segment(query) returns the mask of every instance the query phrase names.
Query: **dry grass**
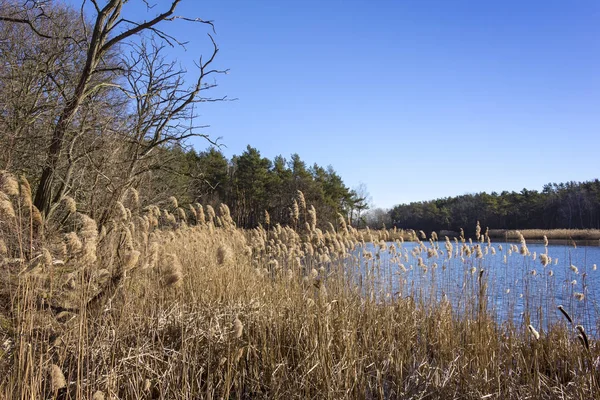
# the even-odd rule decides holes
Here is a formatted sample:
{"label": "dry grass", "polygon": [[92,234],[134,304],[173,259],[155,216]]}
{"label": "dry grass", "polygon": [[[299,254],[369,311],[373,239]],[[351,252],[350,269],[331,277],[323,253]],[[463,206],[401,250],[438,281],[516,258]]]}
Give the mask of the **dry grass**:
{"label": "dry grass", "polygon": [[[210,221],[188,226],[181,217],[153,208],[127,210],[95,237],[90,230],[90,221],[70,211],[64,224],[51,228],[62,235],[44,237],[53,263],[36,256],[37,243],[27,254],[29,218],[2,220],[1,232],[8,251],[3,255],[2,310],[0,317],[0,398],[142,399],[253,398],[391,398],[591,398],[599,391],[597,362],[600,350],[596,341],[581,334],[582,329],[561,323],[544,330],[530,325],[498,324],[486,305],[487,282],[474,245],[449,243],[451,267],[467,274],[476,269],[464,290],[465,302],[457,307],[446,301],[436,301],[416,288],[403,288],[396,294],[379,284],[376,271],[386,269],[378,257],[384,252],[409,259],[399,238],[391,246],[389,242],[395,231],[359,232],[341,225],[324,231],[318,229],[296,230],[283,226],[245,231],[233,227],[226,208],[207,210]],[[418,258],[420,267],[435,270],[434,263],[447,256],[434,242],[421,242],[412,262]],[[65,234],[82,242],[73,248],[61,245]],[[14,194],[10,196],[17,216],[22,210]],[[362,279],[355,278],[363,267]]]}

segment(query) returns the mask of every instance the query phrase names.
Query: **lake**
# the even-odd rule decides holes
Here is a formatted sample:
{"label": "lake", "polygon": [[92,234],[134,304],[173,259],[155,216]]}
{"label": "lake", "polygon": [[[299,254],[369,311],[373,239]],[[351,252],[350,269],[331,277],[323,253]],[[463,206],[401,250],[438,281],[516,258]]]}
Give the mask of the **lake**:
{"label": "lake", "polygon": [[600,295],[600,270],[595,269],[600,263],[600,246],[558,244],[528,243],[523,251],[519,242],[465,243],[450,241],[452,257],[448,257],[447,243],[442,240],[438,242],[382,242],[377,246],[372,243],[357,247],[353,255],[360,269],[357,283],[361,284],[365,293],[383,298],[399,297],[409,297],[426,305],[448,300],[458,314],[474,316],[483,307],[501,323],[529,324],[542,329],[550,324],[566,320],[556,306],[561,305],[571,316],[575,324],[582,324],[589,333],[597,332],[600,312],[597,301]]}

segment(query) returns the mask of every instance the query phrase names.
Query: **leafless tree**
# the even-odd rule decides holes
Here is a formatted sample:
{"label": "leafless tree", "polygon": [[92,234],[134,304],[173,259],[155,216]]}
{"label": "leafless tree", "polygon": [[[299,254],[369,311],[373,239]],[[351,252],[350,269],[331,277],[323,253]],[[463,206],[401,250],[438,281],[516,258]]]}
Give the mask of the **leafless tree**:
{"label": "leafless tree", "polygon": [[[184,126],[184,121],[193,116],[192,106],[203,100],[200,93],[212,86],[203,81],[208,75],[220,72],[210,67],[219,49],[209,34],[213,49],[211,56],[204,60],[200,59],[198,66],[200,73],[196,84],[189,88],[184,87],[183,71],[175,69],[174,64],[165,61],[158,54],[164,46],[183,46],[182,42],[165,32],[161,27],[163,23],[177,19],[205,24],[212,28],[212,22],[176,16],[175,11],[181,0],[172,0],[153,19],[134,21],[122,16],[127,0],[83,0],[79,18],[81,31],[72,32],[51,28],[65,25],[51,11],[55,6],[52,1],[27,1],[22,2],[6,1],[0,4],[0,23],[25,27],[37,38],[63,44],[65,49],[56,53],[66,55],[82,54],[81,63],[71,63],[72,74],[64,77],[57,75],[50,78],[54,92],[59,93],[43,163],[34,202],[43,214],[49,214],[52,206],[70,187],[76,162],[90,153],[88,149],[82,151],[82,143],[89,143],[85,136],[95,132],[84,121],[85,110],[86,101],[97,96],[101,97],[114,90],[121,90],[137,107],[129,125],[133,133],[127,137],[127,147],[130,151],[129,165],[125,178],[125,186],[130,185],[132,177],[140,173],[139,164],[156,147],[198,135],[196,126]],[[123,48],[135,45],[137,39],[143,35],[153,38],[148,44],[137,45],[137,51],[123,58]],[[94,11],[94,17],[88,24],[84,9],[89,5]],[[92,169],[101,167],[92,162]],[[118,189],[113,197],[120,195]]]}
{"label": "leafless tree", "polygon": [[[194,83],[188,86],[185,81],[187,71],[179,67],[175,61],[168,61],[164,55],[166,44],[153,38],[131,45],[131,52],[123,60],[126,71],[126,83],[122,85],[122,90],[130,100],[135,110],[130,116],[126,128],[122,130],[122,137],[120,141],[124,146],[126,164],[119,185],[115,187],[107,204],[112,205],[139,176],[150,171],[166,167],[169,161],[156,153],[157,148],[178,145],[193,137],[202,137],[212,144],[217,144],[202,132],[203,125],[195,125],[195,105],[204,102],[223,101],[226,97],[218,98],[207,97],[202,94],[217,85],[213,82],[206,82],[207,76],[228,71],[210,68],[219,49],[209,33],[213,50],[206,61],[201,56],[198,62],[198,76]],[[100,223],[108,219],[111,207],[108,207],[100,219]]]}

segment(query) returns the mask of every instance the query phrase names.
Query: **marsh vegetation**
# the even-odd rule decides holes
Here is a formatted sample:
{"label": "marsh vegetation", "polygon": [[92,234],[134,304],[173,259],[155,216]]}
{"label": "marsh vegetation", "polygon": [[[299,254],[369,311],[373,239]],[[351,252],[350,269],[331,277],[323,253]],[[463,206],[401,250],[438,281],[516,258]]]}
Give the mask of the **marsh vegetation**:
{"label": "marsh vegetation", "polygon": [[[440,239],[434,235],[410,234],[410,241],[389,239],[395,230],[357,232],[341,215],[335,223],[320,223],[314,209],[297,194],[292,226],[272,225],[263,219],[261,226],[247,231],[236,227],[226,206],[179,205],[174,198],[162,204],[140,207],[136,191],[129,191],[108,223],[98,233],[95,221],[78,211],[70,200],[63,202],[52,219],[41,225],[31,200],[26,181],[2,174],[2,314],[1,392],[5,398],[391,398],[403,397],[464,398],[508,398],[534,397],[591,398],[598,389],[598,345],[573,302],[595,314],[595,302],[587,291],[573,291],[560,310],[547,307],[555,289],[547,285],[529,286],[532,293],[520,319],[498,319],[499,308],[511,306],[511,296],[524,288],[511,279],[506,281],[506,302],[496,303],[490,295],[490,258],[506,256],[512,274],[533,284],[533,269],[546,280],[551,269],[567,269],[581,279],[596,273],[595,266],[587,265],[576,271],[567,262],[540,252],[535,259],[525,240],[501,249],[481,231],[471,240],[463,237]],[[462,277],[459,302],[445,291],[457,281],[452,277]],[[562,319],[545,321],[541,310],[560,314]],[[408,274],[417,274],[419,280],[408,284]]]}

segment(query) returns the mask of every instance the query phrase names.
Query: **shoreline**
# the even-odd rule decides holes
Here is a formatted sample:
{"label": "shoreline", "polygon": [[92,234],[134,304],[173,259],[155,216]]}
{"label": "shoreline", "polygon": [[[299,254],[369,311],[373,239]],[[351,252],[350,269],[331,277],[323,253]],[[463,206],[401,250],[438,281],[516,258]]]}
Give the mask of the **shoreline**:
{"label": "shoreline", "polygon": [[600,241],[600,230],[596,229],[552,229],[548,230],[538,229],[510,230],[498,229],[490,229],[489,234],[490,238],[503,238],[507,240],[518,240],[519,236],[517,232],[520,232],[526,240],[544,240],[544,235],[549,241],[553,240],[574,241]]}
{"label": "shoreline", "polygon": [[[543,242],[545,236],[551,244],[570,244],[592,246],[600,246],[600,229],[552,229],[548,230],[536,229],[511,230],[507,229],[490,229],[488,233],[491,240],[502,240],[508,242],[518,242],[520,239],[518,232],[522,234],[525,240],[533,243],[538,242]],[[431,232],[424,232],[427,238],[423,238],[418,231],[411,229],[386,229],[372,230],[360,229],[358,231],[366,241],[370,235],[376,237],[380,240],[395,240],[401,238],[406,241],[414,241],[416,235],[421,240],[429,240],[431,237]],[[443,241],[446,235],[451,240],[460,236],[459,232],[445,230],[441,230],[436,232],[439,241]]]}

